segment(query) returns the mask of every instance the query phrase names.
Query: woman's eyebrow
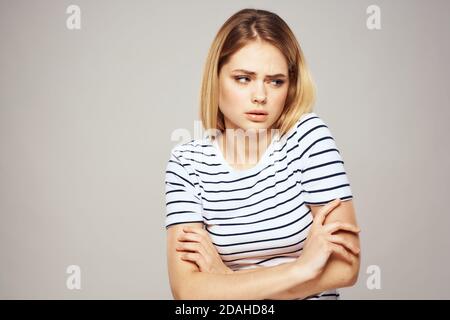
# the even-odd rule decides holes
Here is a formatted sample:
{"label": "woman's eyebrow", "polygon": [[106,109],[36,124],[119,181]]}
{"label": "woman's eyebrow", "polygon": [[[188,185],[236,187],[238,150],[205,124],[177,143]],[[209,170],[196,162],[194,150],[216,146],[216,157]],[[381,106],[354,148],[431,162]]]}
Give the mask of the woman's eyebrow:
{"label": "woman's eyebrow", "polygon": [[[256,74],[255,72],[246,70],[244,69],[234,69],[236,70],[232,70],[232,72],[239,72],[247,74],[253,76],[257,75]],[[286,75],[281,73],[277,73],[279,74],[270,75],[266,75],[267,78],[286,78]]]}

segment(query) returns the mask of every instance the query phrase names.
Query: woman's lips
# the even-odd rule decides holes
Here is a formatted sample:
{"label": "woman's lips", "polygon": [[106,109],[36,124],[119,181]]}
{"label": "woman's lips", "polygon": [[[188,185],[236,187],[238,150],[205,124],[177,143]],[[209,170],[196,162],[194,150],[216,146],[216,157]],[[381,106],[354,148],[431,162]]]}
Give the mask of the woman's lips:
{"label": "woman's lips", "polygon": [[268,114],[261,113],[257,113],[247,112],[249,113],[245,113],[248,119],[252,120],[253,121],[265,121],[267,119],[268,115]]}

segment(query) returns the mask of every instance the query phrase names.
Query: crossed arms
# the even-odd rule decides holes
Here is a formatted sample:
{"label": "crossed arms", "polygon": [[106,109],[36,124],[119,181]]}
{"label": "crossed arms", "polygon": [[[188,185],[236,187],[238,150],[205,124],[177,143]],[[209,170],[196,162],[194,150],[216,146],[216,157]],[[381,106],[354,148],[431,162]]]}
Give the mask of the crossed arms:
{"label": "crossed arms", "polygon": [[[167,253],[169,277],[172,292],[175,299],[290,299],[306,297],[331,289],[351,286],[355,284],[358,278],[360,263],[359,246],[360,248],[358,233],[342,228],[332,234],[338,236],[341,242],[340,249],[331,253],[322,271],[318,274],[308,261],[301,256],[295,261],[271,267],[264,267],[233,272],[225,267],[219,272],[202,272],[197,263],[183,259],[184,252],[175,250],[180,243],[179,239],[183,234],[183,228],[189,226],[198,230],[203,228],[202,223],[192,223],[175,225],[168,228],[167,235]],[[323,218],[323,226],[341,225],[341,224],[357,226],[354,207],[352,200],[342,202]],[[310,206],[315,221],[320,216],[325,206]],[[347,248],[352,248],[354,252],[350,252]]]}

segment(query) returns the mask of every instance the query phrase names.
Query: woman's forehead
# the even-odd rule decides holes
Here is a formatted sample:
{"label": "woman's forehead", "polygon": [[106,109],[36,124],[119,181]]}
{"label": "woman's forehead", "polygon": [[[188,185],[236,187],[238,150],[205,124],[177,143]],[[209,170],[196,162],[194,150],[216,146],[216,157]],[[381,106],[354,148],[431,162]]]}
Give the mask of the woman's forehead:
{"label": "woman's forehead", "polygon": [[288,67],[286,59],[279,49],[270,44],[253,44],[253,43],[245,46],[233,54],[227,64],[225,65],[229,71],[237,70],[241,71],[244,70],[258,74],[262,73],[266,76],[278,74],[285,74]]}

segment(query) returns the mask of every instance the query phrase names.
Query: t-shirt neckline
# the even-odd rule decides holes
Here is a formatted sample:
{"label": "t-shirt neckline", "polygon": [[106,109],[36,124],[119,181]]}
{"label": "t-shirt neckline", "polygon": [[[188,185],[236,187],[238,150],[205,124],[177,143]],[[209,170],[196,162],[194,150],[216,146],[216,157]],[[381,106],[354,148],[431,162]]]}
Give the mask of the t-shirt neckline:
{"label": "t-shirt neckline", "polygon": [[245,169],[236,169],[229,164],[225,158],[219,145],[217,139],[209,139],[212,145],[215,149],[215,153],[218,160],[223,166],[227,168],[228,172],[234,175],[246,175],[251,174],[264,168],[268,163],[269,158],[273,151],[274,146],[277,142],[279,138],[276,133],[272,138],[270,143],[257,163],[253,166],[249,168]]}
{"label": "t-shirt neckline", "polygon": [[318,116],[313,112],[308,112],[303,114],[291,128],[287,132],[280,136],[278,133],[274,135],[269,145],[265,151],[263,155],[259,160],[257,164],[251,168],[240,170],[233,168],[224,157],[216,139],[212,139],[208,134],[207,139],[212,146],[215,150],[215,153],[218,160],[228,171],[231,175],[237,176],[250,175],[263,169],[265,165],[269,165],[269,161],[270,155],[275,151],[275,146],[279,146],[283,144],[290,135],[294,133],[294,131],[298,130],[298,125],[308,116]]}

